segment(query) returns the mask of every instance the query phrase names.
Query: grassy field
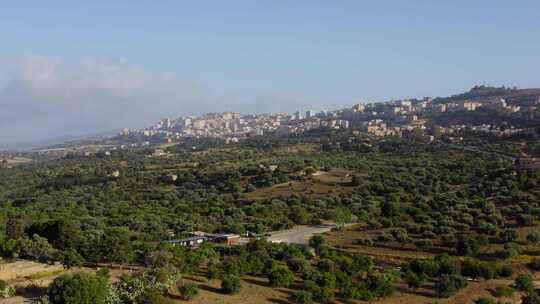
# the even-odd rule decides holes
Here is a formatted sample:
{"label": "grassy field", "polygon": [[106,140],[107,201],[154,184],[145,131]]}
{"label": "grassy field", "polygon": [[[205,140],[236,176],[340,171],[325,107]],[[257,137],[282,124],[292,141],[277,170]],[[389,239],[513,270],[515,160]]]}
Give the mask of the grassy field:
{"label": "grassy field", "polygon": [[334,169],[327,172],[325,171],[321,171],[315,172],[312,176],[301,181],[292,181],[285,183],[274,185],[270,187],[259,188],[252,192],[248,193],[247,197],[250,199],[265,199],[283,196],[289,196],[295,194],[308,196],[312,198],[322,198],[329,194],[336,193],[349,193],[354,189],[351,185],[351,176],[352,172],[344,169]]}

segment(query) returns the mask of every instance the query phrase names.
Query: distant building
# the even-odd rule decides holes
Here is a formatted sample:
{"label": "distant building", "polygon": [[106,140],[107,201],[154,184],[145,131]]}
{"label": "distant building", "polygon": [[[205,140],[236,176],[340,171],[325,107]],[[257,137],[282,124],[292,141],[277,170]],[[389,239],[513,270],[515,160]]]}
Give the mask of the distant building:
{"label": "distant building", "polygon": [[463,109],[467,111],[474,111],[478,108],[482,106],[482,103],[473,101],[466,101],[464,102],[463,103]]}
{"label": "distant building", "polygon": [[224,243],[230,246],[237,245],[239,244],[240,236],[237,234],[216,234],[218,235],[214,235],[213,240],[214,242],[219,243]]}
{"label": "distant building", "polygon": [[195,237],[184,238],[186,239],[173,240],[169,241],[170,244],[193,248],[197,247],[203,243],[207,240],[207,238],[203,236],[193,236]]}
{"label": "distant building", "polygon": [[365,105],[360,103],[357,104],[352,107],[353,112],[364,112],[365,110]]}

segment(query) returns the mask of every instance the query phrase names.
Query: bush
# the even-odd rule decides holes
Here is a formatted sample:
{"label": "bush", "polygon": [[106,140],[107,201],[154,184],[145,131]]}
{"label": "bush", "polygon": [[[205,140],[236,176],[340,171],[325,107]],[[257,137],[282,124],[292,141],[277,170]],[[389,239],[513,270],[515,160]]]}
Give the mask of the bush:
{"label": "bush", "polygon": [[313,296],[311,292],[305,291],[298,291],[294,293],[293,293],[291,297],[292,302],[298,304],[309,304],[313,302]]}
{"label": "bush", "polygon": [[540,243],[540,231],[536,230],[530,232],[526,235],[526,239],[529,243],[536,244]]}
{"label": "bush", "polygon": [[321,288],[315,295],[315,300],[319,302],[324,304],[333,302],[334,298],[334,292],[332,289],[328,288]]}
{"label": "bush", "polygon": [[456,251],[458,255],[469,256],[476,255],[478,252],[480,248],[478,241],[473,237],[471,236],[460,236],[457,242],[456,247]]}
{"label": "bush", "polygon": [[209,281],[218,278],[220,274],[220,268],[216,265],[212,265],[208,266],[208,271],[207,269],[206,277]]}
{"label": "bush", "polygon": [[316,294],[320,289],[319,285],[315,282],[310,280],[305,280],[304,283],[304,290],[313,293],[311,294]]}
{"label": "bush", "polygon": [[174,302],[170,299],[164,296],[163,296],[162,292],[157,289],[153,288],[149,289],[148,289],[138,298],[137,303],[140,304],[173,304]]}
{"label": "bush", "polygon": [[323,272],[321,277],[318,282],[321,287],[333,289],[336,287],[336,277],[333,273],[327,272]]}
{"label": "bush", "polygon": [[540,304],[540,296],[534,291],[529,291],[522,299],[522,304]]}
{"label": "bush", "polygon": [[463,277],[459,275],[442,275],[436,285],[436,288],[439,295],[440,296],[446,297],[451,295],[460,289],[466,286],[467,284]]}
{"label": "bush", "polygon": [[63,253],[62,265],[63,264],[66,268],[79,267],[83,265],[84,259],[76,250],[72,249],[71,249]]}
{"label": "bush", "polygon": [[325,244],[325,240],[323,236],[319,235],[313,235],[309,241],[309,245],[317,251],[319,251],[321,247]]}
{"label": "bush", "polygon": [[477,304],[497,304],[495,300],[493,299],[488,298],[484,297],[483,297],[476,299],[474,303]]}
{"label": "bush", "polygon": [[512,287],[502,285],[496,287],[493,294],[497,297],[512,297],[515,291]]}
{"label": "bush", "polygon": [[278,266],[271,270],[269,274],[268,273],[268,278],[271,285],[275,287],[287,287],[291,285],[294,281],[294,276],[292,272],[287,268]]}
{"label": "bush", "polygon": [[182,299],[187,300],[191,300],[195,296],[198,294],[198,287],[196,284],[192,283],[183,283],[178,287]]}
{"label": "bush", "polygon": [[293,271],[298,272],[302,272],[310,266],[309,261],[308,261],[304,258],[298,257],[294,257],[290,259],[287,262],[288,267]]}
{"label": "bush", "polygon": [[101,304],[105,302],[105,298],[108,292],[108,283],[104,277],[93,274],[85,273],[78,273],[74,275],[63,275],[56,278],[48,288],[47,293],[49,300],[54,304]]}
{"label": "bush", "polygon": [[514,243],[505,243],[504,246],[503,250],[498,251],[497,254],[499,258],[504,259],[509,259],[514,257],[520,254],[521,250],[521,248],[518,244]]}
{"label": "bush", "polygon": [[497,275],[504,278],[512,276],[514,272],[512,267],[509,265],[506,264],[502,266],[497,270]]}
{"label": "bush", "polygon": [[226,275],[223,279],[221,284],[221,288],[224,293],[228,294],[232,294],[237,293],[240,291],[241,287],[241,282],[239,277],[234,275]]}
{"label": "bush", "polygon": [[425,274],[422,273],[418,274],[412,271],[408,271],[405,275],[405,280],[409,287],[413,289],[417,289],[421,287],[424,283],[426,279]]}
{"label": "bush", "polygon": [[54,260],[57,254],[57,250],[54,249],[47,239],[35,234],[30,238],[22,238],[18,240],[16,245],[15,250],[21,258],[29,259],[41,262],[48,262]]}
{"label": "bush", "polygon": [[534,290],[534,286],[532,278],[529,276],[523,275],[519,275],[515,280],[514,285],[517,290],[524,291],[529,292],[527,291],[532,291]]}
{"label": "bush", "polygon": [[8,298],[14,295],[15,292],[13,288],[8,285],[8,283],[2,280],[0,280],[0,299],[4,298]]}

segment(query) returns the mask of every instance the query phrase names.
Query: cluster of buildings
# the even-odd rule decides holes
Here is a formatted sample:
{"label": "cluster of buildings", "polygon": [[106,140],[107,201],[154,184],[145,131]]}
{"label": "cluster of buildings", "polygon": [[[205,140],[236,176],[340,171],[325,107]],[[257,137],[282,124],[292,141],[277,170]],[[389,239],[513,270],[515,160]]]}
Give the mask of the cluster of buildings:
{"label": "cluster of buildings", "polygon": [[[491,109],[497,111],[503,112],[514,113],[518,112],[522,110],[521,106],[513,105],[508,105],[507,101],[503,98],[495,98],[491,99],[487,99],[483,101],[461,101],[457,102],[441,103],[437,104],[432,107],[432,111],[441,113],[444,112],[458,111],[462,110],[469,111],[474,111],[480,108],[484,108]],[[526,110],[531,110],[529,106]],[[532,106],[534,111],[536,108]]]}
{"label": "cluster of buildings", "polygon": [[241,138],[252,136],[260,136],[272,132],[283,134],[301,133],[314,128],[326,127],[336,129],[345,129],[350,127],[350,121],[341,117],[339,111],[331,112],[322,111],[317,112],[309,110],[304,113],[298,111],[292,114],[283,113],[261,114],[243,114],[231,112],[217,113],[212,113],[197,117],[193,116],[181,117],[174,120],[167,118],[152,127],[140,130],[124,128],[119,135],[124,138],[137,138],[149,142],[155,141],[162,142],[174,142],[187,137],[199,137],[221,138],[231,142],[236,142]]}
{"label": "cluster of buildings", "polygon": [[[192,116],[180,117],[173,120],[166,118],[150,128],[142,129],[123,129],[119,137],[135,139],[140,142],[176,142],[188,137],[195,138],[207,137],[223,139],[227,142],[236,142],[245,137],[263,135],[269,133],[276,133],[280,135],[295,134],[318,128],[345,129],[351,128],[369,133],[377,137],[396,136],[400,137],[409,136],[414,129],[421,127],[426,122],[423,118],[432,113],[440,113],[456,111],[475,111],[484,108],[511,113],[534,110],[540,105],[540,98],[526,107],[510,105],[502,98],[492,98],[481,101],[475,100],[451,101],[447,102],[435,101],[428,96],[422,99],[404,100],[397,100],[381,103],[360,103],[348,108],[332,111],[297,111],[291,114],[285,113],[259,114],[242,114],[233,112],[211,113],[200,116]],[[495,130],[491,126],[488,132],[503,135],[509,135],[522,130]],[[486,126],[477,126],[479,131],[485,130]]]}

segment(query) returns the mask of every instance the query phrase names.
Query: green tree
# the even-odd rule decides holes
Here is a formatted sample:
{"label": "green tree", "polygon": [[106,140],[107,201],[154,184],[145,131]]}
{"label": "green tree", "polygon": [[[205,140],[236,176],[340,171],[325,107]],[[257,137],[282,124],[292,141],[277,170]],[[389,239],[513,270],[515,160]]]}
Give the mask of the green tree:
{"label": "green tree", "polygon": [[420,274],[411,271],[407,271],[405,275],[405,280],[409,287],[413,289],[417,289],[421,287],[424,283],[426,279],[425,275],[422,273],[418,273]]}
{"label": "green tree", "polygon": [[55,256],[57,255],[57,251],[50,245],[46,238],[41,237],[35,234],[30,238],[22,238],[18,240],[16,245],[15,250],[21,258],[30,259],[42,262],[46,262],[54,260]]}
{"label": "green tree", "polygon": [[540,297],[536,291],[530,291],[526,293],[526,294],[522,299],[522,304],[540,304]]}
{"label": "green tree", "polygon": [[198,287],[196,284],[187,282],[189,283],[183,283],[178,287],[182,299],[186,300],[190,300],[198,294]]}
{"label": "green tree", "polygon": [[62,263],[66,268],[79,267],[83,265],[84,259],[77,251],[73,249],[69,249],[68,251],[63,253],[63,256]]}
{"label": "green tree", "polygon": [[478,241],[474,237],[470,236],[465,236],[461,235],[458,239],[458,241],[456,245],[456,250],[457,254],[465,256],[469,256],[476,255],[478,252],[480,248]]}
{"label": "green tree", "polygon": [[294,274],[287,268],[282,266],[278,266],[273,269],[272,269],[268,275],[268,278],[271,285],[275,287],[287,287],[291,285],[294,281]]}
{"label": "green tree", "polygon": [[527,241],[532,244],[536,244],[540,243],[540,231],[536,230],[532,230],[534,231],[529,232],[526,236]]}
{"label": "green tree", "polygon": [[313,296],[311,292],[300,290],[302,291],[297,291],[292,294],[291,299],[293,303],[298,304],[309,304],[313,303]]}
{"label": "green tree", "polygon": [[300,206],[294,206],[291,211],[291,219],[297,224],[303,225],[309,223],[311,217],[309,213],[304,207]]}
{"label": "green tree", "polygon": [[450,275],[446,274],[439,277],[439,279],[436,284],[436,289],[440,297],[446,297],[451,295],[460,289],[466,286],[467,284],[463,277],[459,275]]}
{"label": "green tree", "polygon": [[49,300],[54,304],[101,304],[105,303],[108,287],[107,281],[103,277],[87,273],[78,273],[74,275],[63,275],[56,278],[48,288],[47,293]]}
{"label": "green tree", "polygon": [[481,297],[474,301],[475,304],[497,304],[497,303],[494,299],[483,297]]}
{"label": "green tree", "polygon": [[241,287],[241,282],[239,277],[234,275],[226,275],[223,279],[221,284],[221,288],[224,293],[228,294],[232,294],[237,293],[240,291]]}
{"label": "green tree", "polygon": [[514,284],[517,290],[528,292],[529,291],[534,291],[534,285],[533,280],[530,276],[524,275],[520,275],[515,279]]}
{"label": "green tree", "polygon": [[333,211],[333,218],[338,228],[339,229],[343,228],[345,224],[350,223],[352,220],[352,213],[347,209],[341,208],[339,208]]}
{"label": "green tree", "polygon": [[132,232],[126,227],[115,227],[107,230],[104,236],[102,246],[103,250],[108,261],[116,263],[125,263],[133,261],[134,257],[134,252],[132,247],[133,243],[131,242]]}
{"label": "green tree", "polygon": [[318,253],[325,243],[325,240],[323,236],[321,235],[315,235],[310,238],[309,243],[310,246],[315,249]]}

